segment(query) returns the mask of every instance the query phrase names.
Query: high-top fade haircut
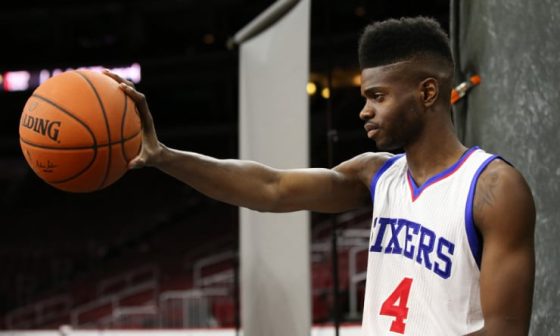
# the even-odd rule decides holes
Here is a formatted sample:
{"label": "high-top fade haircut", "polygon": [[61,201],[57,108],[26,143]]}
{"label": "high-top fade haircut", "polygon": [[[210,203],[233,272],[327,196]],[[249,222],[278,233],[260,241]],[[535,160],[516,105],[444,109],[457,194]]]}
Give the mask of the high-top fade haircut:
{"label": "high-top fade haircut", "polygon": [[375,67],[394,63],[409,60],[417,56],[438,57],[453,69],[453,61],[448,36],[436,20],[425,17],[391,19],[370,24],[365,29],[359,40],[359,61],[361,69]]}

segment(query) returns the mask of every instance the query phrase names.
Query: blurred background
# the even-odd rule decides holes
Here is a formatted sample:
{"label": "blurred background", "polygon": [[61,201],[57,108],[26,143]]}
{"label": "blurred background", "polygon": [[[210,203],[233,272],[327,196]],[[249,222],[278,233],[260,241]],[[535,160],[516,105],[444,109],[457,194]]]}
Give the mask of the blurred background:
{"label": "blurred background", "polygon": [[[220,158],[237,158],[238,151],[238,50],[225,47],[229,38],[275,1],[267,0],[158,0],[77,2],[60,0],[36,1],[20,0],[0,4],[0,29],[2,33],[0,59],[0,234],[0,330],[54,328],[66,324],[79,328],[164,328],[235,327],[238,322],[237,291],[238,209],[209,199],[160,172],[149,168],[132,171],[108,189],[89,194],[70,194],[56,190],[43,182],[28,168],[19,148],[18,127],[21,111],[33,88],[14,85],[14,75],[26,70],[36,77],[42,72],[86,66],[100,66],[110,68],[134,66],[141,70],[137,88],[147,95],[160,140],[170,147],[195,151]],[[375,151],[374,144],[367,140],[358,116],[362,103],[356,51],[358,38],[364,26],[373,21],[393,17],[424,15],[433,17],[449,30],[450,4],[449,0],[415,1],[318,0],[312,2],[309,98],[311,167],[328,167],[326,109],[330,98],[336,139],[333,149],[333,164],[338,163],[365,151]],[[370,208],[334,217],[339,227],[339,277],[342,320],[360,323],[369,230]],[[311,250],[313,322],[317,324],[332,322],[333,312],[329,217],[312,214],[312,252]],[[326,90],[329,72],[332,76],[332,90]],[[477,142],[476,134],[471,136],[471,142]]]}
{"label": "blurred background", "polygon": [[[238,246],[238,208],[211,200],[160,172],[148,168],[131,172],[108,189],[89,194],[70,194],[56,190],[43,182],[29,169],[20,151],[17,132],[21,111],[33,88],[10,92],[6,72],[50,70],[84,66],[123,67],[137,63],[141,68],[141,79],[136,87],[147,95],[161,141],[169,146],[223,158],[236,158],[238,154],[238,51],[226,48],[226,41],[273,2],[262,0],[212,0],[108,1],[82,2],[57,0],[47,2],[26,0],[1,4],[0,29],[3,33],[0,67],[4,80],[0,97],[0,221],[3,229],[0,238],[0,318],[2,329],[36,329],[68,324],[78,327],[174,327],[235,326],[235,274]],[[375,149],[365,136],[358,115],[361,105],[357,59],[357,40],[363,27],[374,20],[418,14],[433,16],[448,28],[449,4],[446,0],[428,2],[351,0],[347,1],[314,1],[312,7],[310,78],[308,89],[310,103],[311,161],[313,167],[327,167],[326,98],[332,98],[334,124],[338,132],[333,159],[337,163],[364,151]],[[315,323],[330,322],[332,306],[329,239],[330,229],[325,216],[313,215],[313,319]],[[367,209],[338,219],[340,224],[366,231],[342,241],[340,269],[342,302],[348,321],[359,321],[358,306],[350,317],[348,293],[348,261],[350,249],[356,246],[367,247],[369,213]],[[225,292],[195,295],[190,300],[172,294],[219,286]],[[328,71],[334,76],[332,93],[326,89]],[[198,306],[185,315],[182,304]],[[363,250],[360,272],[364,270],[366,254]]]}

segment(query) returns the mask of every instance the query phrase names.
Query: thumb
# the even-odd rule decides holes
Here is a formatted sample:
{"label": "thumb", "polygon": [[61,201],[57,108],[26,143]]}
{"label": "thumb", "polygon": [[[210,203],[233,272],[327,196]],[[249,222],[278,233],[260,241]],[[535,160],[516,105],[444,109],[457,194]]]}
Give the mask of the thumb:
{"label": "thumb", "polygon": [[145,160],[141,157],[136,157],[130,161],[128,165],[128,169],[137,169],[141,168],[145,166]]}

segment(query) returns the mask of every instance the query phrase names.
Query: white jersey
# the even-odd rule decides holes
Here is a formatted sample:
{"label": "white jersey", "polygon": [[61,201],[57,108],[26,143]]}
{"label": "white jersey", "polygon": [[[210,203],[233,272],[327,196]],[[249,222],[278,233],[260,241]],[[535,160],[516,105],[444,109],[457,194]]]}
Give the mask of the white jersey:
{"label": "white jersey", "polygon": [[433,336],[463,335],[482,329],[484,322],[481,309],[479,279],[480,274],[481,240],[473,222],[472,207],[476,183],[481,172],[495,157],[476,147],[468,150],[455,164],[428,180],[419,188],[409,173],[406,155],[397,155],[388,160],[379,170],[371,181],[371,192],[373,203],[373,215],[368,262],[362,331],[364,336],[396,335]]}

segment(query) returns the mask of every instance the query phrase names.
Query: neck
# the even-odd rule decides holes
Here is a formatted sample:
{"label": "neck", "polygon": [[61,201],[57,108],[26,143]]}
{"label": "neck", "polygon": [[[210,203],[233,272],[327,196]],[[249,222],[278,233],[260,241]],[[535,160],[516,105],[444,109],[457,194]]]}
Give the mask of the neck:
{"label": "neck", "polygon": [[422,185],[426,180],[454,164],[460,158],[467,148],[458,139],[450,119],[446,115],[438,121],[434,120],[426,124],[425,128],[420,135],[413,143],[406,145],[404,149],[406,153],[408,166],[411,174],[417,185]]}

